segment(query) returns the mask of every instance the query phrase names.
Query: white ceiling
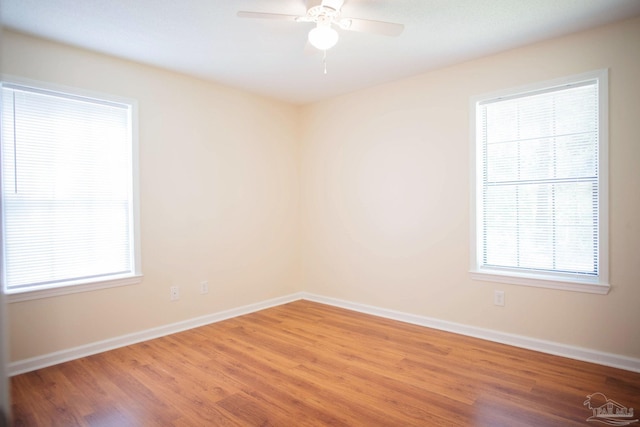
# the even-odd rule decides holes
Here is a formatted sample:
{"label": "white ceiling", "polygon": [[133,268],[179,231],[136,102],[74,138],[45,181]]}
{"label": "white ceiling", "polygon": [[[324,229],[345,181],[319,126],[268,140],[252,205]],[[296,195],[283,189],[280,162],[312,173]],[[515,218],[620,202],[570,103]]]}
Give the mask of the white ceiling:
{"label": "white ceiling", "polygon": [[406,26],[399,38],[341,31],[339,43],[327,53],[328,74],[323,74],[322,54],[310,55],[303,53],[307,35],[313,24],[284,21],[241,19],[235,15],[239,10],[289,14],[305,14],[305,0],[2,0],[1,11],[4,25],[12,29],[77,46],[177,71],[298,104],[308,103],[515,47],[635,16],[640,15],[640,0],[345,0],[342,16],[401,23]]}

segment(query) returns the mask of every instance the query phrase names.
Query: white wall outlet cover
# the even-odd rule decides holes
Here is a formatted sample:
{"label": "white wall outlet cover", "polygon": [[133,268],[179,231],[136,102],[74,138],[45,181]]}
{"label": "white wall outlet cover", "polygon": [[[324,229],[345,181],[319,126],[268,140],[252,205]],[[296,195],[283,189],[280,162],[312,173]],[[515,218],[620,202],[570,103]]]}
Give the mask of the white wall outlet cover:
{"label": "white wall outlet cover", "polygon": [[500,306],[504,306],[505,304],[505,291],[495,290],[494,293],[494,305]]}
{"label": "white wall outlet cover", "polygon": [[202,281],[200,284],[200,293],[203,294],[207,294],[209,290],[208,283],[208,281]]}

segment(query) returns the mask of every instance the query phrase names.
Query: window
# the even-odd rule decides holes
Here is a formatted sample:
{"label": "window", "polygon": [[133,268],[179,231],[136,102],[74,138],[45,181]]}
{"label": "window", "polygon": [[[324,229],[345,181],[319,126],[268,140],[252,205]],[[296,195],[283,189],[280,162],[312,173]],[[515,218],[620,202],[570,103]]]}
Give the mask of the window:
{"label": "window", "polygon": [[473,146],[474,187],[472,191],[472,276],[476,279],[598,293],[608,293],[607,213],[607,74],[606,70],[473,99]]}
{"label": "window", "polygon": [[30,84],[26,85],[4,82],[2,88],[2,204],[3,284],[10,301],[19,300],[139,282],[139,248],[137,236],[137,201],[135,115],[135,102],[113,99],[102,99],[77,93],[64,92]]}

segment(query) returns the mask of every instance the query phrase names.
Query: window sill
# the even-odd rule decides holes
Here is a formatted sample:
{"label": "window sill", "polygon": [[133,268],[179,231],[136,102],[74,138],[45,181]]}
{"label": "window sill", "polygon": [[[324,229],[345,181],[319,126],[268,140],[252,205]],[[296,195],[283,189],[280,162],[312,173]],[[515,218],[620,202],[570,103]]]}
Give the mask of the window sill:
{"label": "window sill", "polygon": [[46,298],[96,290],[137,284],[141,282],[143,277],[140,273],[139,275],[127,276],[94,282],[73,284],[63,286],[51,287],[44,287],[30,290],[10,291],[5,291],[5,299],[7,303],[11,303]]}
{"label": "window sill", "polygon": [[609,293],[611,287],[608,283],[604,284],[595,282],[581,281],[566,281],[531,275],[529,276],[516,276],[501,272],[495,271],[474,271],[470,271],[472,279],[477,280],[491,282],[496,282],[510,284],[571,291],[605,295]]}

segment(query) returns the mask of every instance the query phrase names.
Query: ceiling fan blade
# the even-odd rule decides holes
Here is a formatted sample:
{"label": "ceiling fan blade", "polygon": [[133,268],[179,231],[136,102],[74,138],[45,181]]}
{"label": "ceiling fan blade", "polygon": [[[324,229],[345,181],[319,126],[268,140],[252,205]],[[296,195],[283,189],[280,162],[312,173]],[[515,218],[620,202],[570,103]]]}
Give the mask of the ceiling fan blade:
{"label": "ceiling fan blade", "polygon": [[296,22],[301,17],[294,15],[279,14],[269,13],[256,12],[244,11],[237,12],[237,16],[241,18],[247,18],[266,19],[283,20],[287,20]]}
{"label": "ceiling fan blade", "polygon": [[404,31],[404,25],[400,24],[380,21],[368,20],[352,18],[344,18],[339,20],[339,27],[345,30],[378,34],[388,36],[398,36]]}

